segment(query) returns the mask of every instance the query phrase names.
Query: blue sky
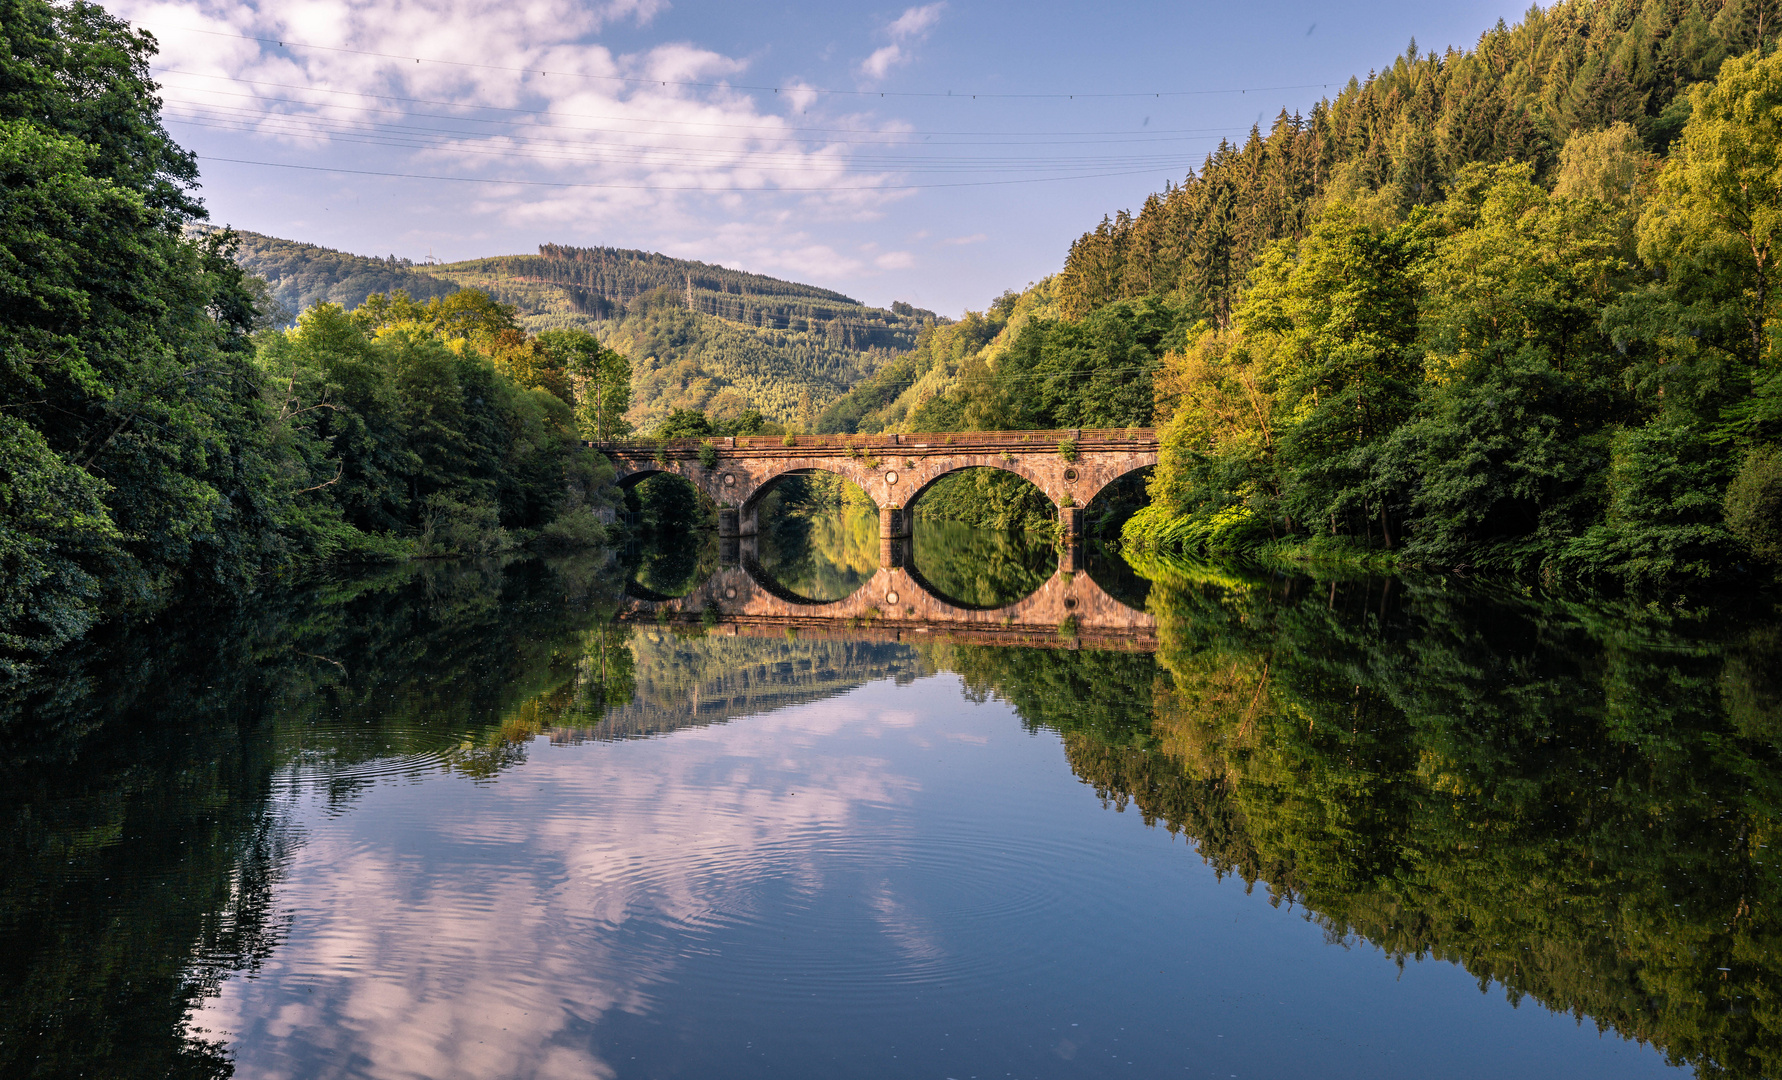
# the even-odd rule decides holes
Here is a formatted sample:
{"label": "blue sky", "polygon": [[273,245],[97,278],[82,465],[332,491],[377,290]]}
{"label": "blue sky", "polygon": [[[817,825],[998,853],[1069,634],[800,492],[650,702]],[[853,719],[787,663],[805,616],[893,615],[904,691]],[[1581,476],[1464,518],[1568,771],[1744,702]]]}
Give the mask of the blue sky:
{"label": "blue sky", "polygon": [[744,4],[691,0],[259,0],[124,0],[111,10],[156,33],[164,50],[157,63],[171,131],[199,155],[213,221],[359,253],[447,260],[534,251],[540,242],[643,248],[837,288],[875,305],[901,299],[951,315],[1057,270],[1073,237],[1195,166],[1222,136],[1236,139],[1283,108],[1303,110],[1349,77],[1389,63],[1415,37],[1421,51],[1474,43],[1481,31],[1526,9],[1507,2],[1324,4],[1283,2],[1098,5],[1083,3],[991,4],[959,0],[900,6],[797,2]]}

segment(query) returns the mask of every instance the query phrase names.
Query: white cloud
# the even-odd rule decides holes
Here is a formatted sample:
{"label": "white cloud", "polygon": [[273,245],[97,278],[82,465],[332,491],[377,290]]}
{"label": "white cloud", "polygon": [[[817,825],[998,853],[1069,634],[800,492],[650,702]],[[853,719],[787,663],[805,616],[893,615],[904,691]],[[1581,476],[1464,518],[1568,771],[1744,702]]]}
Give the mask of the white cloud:
{"label": "white cloud", "polygon": [[945,238],[940,242],[944,245],[953,246],[964,246],[979,243],[988,239],[987,234],[981,232],[965,236]]}
{"label": "white cloud", "polygon": [[884,32],[890,43],[874,51],[860,66],[861,73],[870,79],[883,79],[892,68],[908,63],[912,58],[908,46],[925,39],[929,31],[938,21],[946,5],[943,1],[909,8],[885,27]]}
{"label": "white cloud", "polygon": [[895,40],[907,40],[924,36],[930,28],[938,22],[941,13],[946,5],[943,1],[931,4],[909,8],[896,20],[889,24],[886,32]]}
{"label": "white cloud", "polygon": [[915,260],[912,254],[906,251],[892,251],[878,256],[874,261],[876,266],[881,269],[892,270],[908,269],[915,265]]}
{"label": "white cloud", "polygon": [[[174,136],[204,155],[392,174],[525,180],[527,184],[428,186],[442,207],[542,229],[550,238],[570,241],[648,217],[659,235],[691,235],[707,230],[712,208],[767,224],[794,202],[806,219],[857,219],[900,197],[896,175],[855,164],[855,142],[808,127],[895,131],[867,117],[826,115],[822,123],[804,119],[819,97],[801,83],[759,96],[733,88],[750,62],[687,42],[663,42],[628,54],[599,43],[598,32],[618,22],[645,23],[667,7],[666,0],[535,0],[515,5],[476,0],[116,0],[113,11],[156,34],[163,52],[154,64]],[[924,32],[940,5],[908,11],[887,30],[904,40]],[[320,174],[286,174],[312,190],[337,180]],[[790,245],[783,258],[799,263],[798,247]]]}

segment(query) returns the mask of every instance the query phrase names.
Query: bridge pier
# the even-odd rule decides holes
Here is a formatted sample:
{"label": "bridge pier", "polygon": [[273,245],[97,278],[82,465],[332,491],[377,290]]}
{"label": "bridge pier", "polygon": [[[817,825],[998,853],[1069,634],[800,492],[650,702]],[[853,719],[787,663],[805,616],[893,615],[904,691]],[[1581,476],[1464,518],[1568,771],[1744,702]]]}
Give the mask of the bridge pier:
{"label": "bridge pier", "polygon": [[904,508],[896,506],[882,506],[880,510],[880,566],[887,568],[903,567],[911,559],[912,516]]}
{"label": "bridge pier", "polygon": [[1059,508],[1059,518],[1063,537],[1068,541],[1081,537],[1083,533],[1083,511],[1081,507],[1072,506]]}
{"label": "bridge pier", "polygon": [[[621,484],[632,484],[657,473],[679,474],[719,505],[718,533],[725,538],[756,535],[760,524],[753,503],[778,478],[792,473],[827,472],[857,485],[881,507],[881,541],[909,541],[914,508],[923,491],[940,478],[963,469],[991,468],[1017,475],[1032,483],[1059,508],[1061,537],[1077,537],[1083,534],[1082,509],[1108,484],[1157,462],[1159,443],[1153,429],[1128,429],[997,432],[908,433],[876,436],[745,436],[711,440],[683,439],[661,444],[601,444],[597,447],[611,459]],[[883,555],[892,560],[897,545],[886,543]]]}
{"label": "bridge pier", "polygon": [[913,536],[913,515],[900,506],[885,506],[880,508],[880,531],[881,539],[888,538],[904,539]]}
{"label": "bridge pier", "polygon": [[1067,537],[1059,553],[1059,563],[1058,568],[1060,573],[1073,574],[1081,572],[1086,565],[1084,547],[1079,538],[1073,537]]}

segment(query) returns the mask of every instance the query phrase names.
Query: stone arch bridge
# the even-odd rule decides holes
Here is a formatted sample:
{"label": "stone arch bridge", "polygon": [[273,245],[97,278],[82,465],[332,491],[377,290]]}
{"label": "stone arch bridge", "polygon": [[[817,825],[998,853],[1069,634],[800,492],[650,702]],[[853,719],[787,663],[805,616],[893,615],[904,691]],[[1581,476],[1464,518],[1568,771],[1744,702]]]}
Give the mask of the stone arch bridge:
{"label": "stone arch bridge", "polygon": [[757,509],[762,498],[783,476],[820,471],[838,475],[862,488],[879,508],[883,563],[898,565],[897,542],[910,537],[913,511],[923,492],[944,475],[970,468],[992,468],[1022,476],[1045,494],[1058,509],[1066,539],[1081,535],[1081,511],[1111,482],[1158,462],[1158,439],[1152,428],[994,432],[919,433],[860,436],[829,435],[720,437],[593,445],[612,460],[623,487],[660,473],[680,474],[718,505],[721,537],[752,536],[758,532]]}

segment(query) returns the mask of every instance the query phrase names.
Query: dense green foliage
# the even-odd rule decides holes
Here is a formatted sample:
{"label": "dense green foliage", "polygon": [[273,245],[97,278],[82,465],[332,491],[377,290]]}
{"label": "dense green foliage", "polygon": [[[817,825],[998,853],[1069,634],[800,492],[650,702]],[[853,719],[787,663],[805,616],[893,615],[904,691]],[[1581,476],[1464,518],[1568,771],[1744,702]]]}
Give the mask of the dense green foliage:
{"label": "dense green foliage", "polygon": [[1031,532],[1050,529],[1058,514],[1048,497],[1030,482],[1014,474],[991,468],[972,468],[944,475],[925,488],[915,502],[915,513],[919,521],[954,522],[971,528],[1007,532]]}
{"label": "dense green foliage", "polygon": [[[911,353],[895,358],[822,412],[817,427],[824,432],[1011,430],[1049,428],[1147,426],[1152,420],[1155,376],[1169,352],[1180,347],[1189,327],[1178,308],[1155,298],[1111,305],[1080,321],[1057,318],[1050,309],[1046,284],[1022,294],[1004,293],[983,313],[969,312],[955,323],[925,327]],[[942,478],[920,495],[916,512],[930,520],[951,519],[979,528],[1028,531],[1049,528],[1057,511],[1038,489],[1016,475],[979,468]],[[1121,522],[1132,508],[1122,501]]]}
{"label": "dense green foliage", "polygon": [[1195,174],[1149,198],[1136,216],[1124,211],[1075,242],[1056,285],[1063,313],[1078,317],[1114,300],[1156,295],[1176,297],[1221,326],[1228,322],[1251,266],[1277,240],[1304,237],[1325,202],[1343,202],[1381,219],[1446,198],[1461,167],[1470,163],[1525,162],[1543,182],[1559,168],[1561,150],[1573,135],[1630,123],[1651,150],[1667,149],[1690,115],[1690,87],[1713,76],[1726,59],[1775,42],[1782,26],[1770,4],[1756,0],[1646,0],[1630,3],[1565,0],[1546,9],[1532,8],[1517,26],[1496,25],[1471,49],[1419,55],[1415,43],[1389,66],[1314,107],[1309,116],[1279,115],[1267,135],[1255,130],[1243,146],[1222,144]]}
{"label": "dense green foliage", "polygon": [[684,290],[663,287],[632,297],[626,304],[602,308],[603,316],[582,309],[564,286],[528,273],[539,257],[525,256],[471,261],[432,268],[436,273],[458,285],[482,291],[515,309],[521,327],[535,333],[568,328],[588,332],[632,360],[633,407],[626,417],[635,430],[651,431],[677,409],[696,409],[727,420],[754,409],[777,423],[811,429],[821,408],[885,362],[891,353],[883,346],[849,347],[845,335],[831,335],[823,326],[782,329],[748,325],[687,308]]}
{"label": "dense green foliage", "polygon": [[1640,1038],[1705,1078],[1773,1077],[1782,1049],[1777,940],[1782,887],[1774,845],[1782,657],[1773,612],[1701,616],[1475,595],[1399,582],[1230,577],[1187,566],[1149,565],[1163,648],[1157,656],[952,646],[929,662],[961,672],[972,692],[1009,701],[1029,724],[1058,730],[1073,769],[1105,799],[1187,837],[1213,868],[1302,908],[1337,941],[1367,942],[1395,959],[1454,962],[1515,1001],[1527,998],[1626,1038]]}
{"label": "dense green foliage", "polygon": [[1031,318],[1010,336],[992,365],[982,352],[963,361],[955,388],[929,398],[912,413],[908,422],[912,430],[945,431],[1132,427],[1149,425],[1152,417],[1153,379],[1166,352],[1181,345],[1187,325],[1179,309],[1154,297],[1109,305],[1080,320]]}
{"label": "dense green foliage", "polygon": [[[781,423],[812,427],[818,410],[900,350],[908,349],[932,312],[871,309],[829,290],[638,251],[543,246],[538,256],[504,256],[417,268],[407,259],[355,256],[312,245],[242,232],[236,258],[249,273],[266,279],[273,321],[283,323],[314,304],[333,303],[353,312],[369,295],[404,293],[419,302],[443,297],[462,287],[477,289],[516,309],[517,327],[539,335],[568,330],[593,333],[610,348],[633,359],[634,405],[627,422],[636,429],[652,429],[675,409],[699,409],[728,420],[754,408]],[[687,303],[686,281],[693,282],[693,305]]]}
{"label": "dense green foliage", "polygon": [[638,430],[651,430],[676,409],[698,409],[724,420],[754,409],[778,423],[811,430],[821,409],[910,344],[933,315],[899,303],[896,310],[871,309],[832,291],[649,253],[611,249],[579,249],[545,245],[537,256],[506,256],[444,265],[430,271],[459,285],[478,288],[515,307],[523,327],[533,331],[567,327],[585,329],[633,360],[634,407],[628,418]]}
{"label": "dense green foliage", "polygon": [[[352,317],[332,303],[308,309],[291,331],[263,337],[258,362],[281,399],[273,429],[294,475],[298,509],[322,544],[351,551],[377,546],[377,537],[412,537],[425,554],[488,554],[516,545],[510,530],[541,531],[540,540],[559,546],[581,546],[605,539],[595,511],[611,504],[612,469],[595,452],[581,448],[572,395],[565,388],[577,371],[552,368],[550,350],[513,329],[511,313],[486,302],[473,311],[480,294],[468,290],[426,306],[382,304],[376,296]],[[589,337],[582,352],[569,340],[558,342],[571,364],[603,355]],[[474,315],[474,323],[453,325],[453,315]]]}
{"label": "dense green foliage", "polygon": [[[1117,310],[1137,280],[1203,317],[1194,342],[1171,356],[1156,384],[1166,443],[1150,506],[1125,531],[1138,547],[1210,552],[1266,549],[1293,557],[1368,558],[1368,551],[1420,565],[1656,584],[1736,576],[1775,559],[1767,538],[1778,533],[1772,451],[1782,437],[1772,237],[1782,201],[1773,163],[1782,152],[1782,59],[1752,53],[1725,59],[1751,12],[1735,4],[1715,13],[1654,3],[1639,10],[1568,3],[1486,36],[1475,53],[1405,60],[1389,74],[1350,90],[1289,134],[1311,146],[1308,179],[1278,197],[1268,185],[1226,191],[1235,215],[1293,203],[1293,223],[1217,240],[1223,285],[1118,257],[1119,284],[1084,290],[1100,239],[1082,241],[1060,285],[1065,307]],[[1166,235],[1214,244],[1191,205],[1237,165],[1214,164],[1154,209],[1141,248],[1153,262]],[[1422,125],[1445,133],[1423,165],[1366,165],[1388,143],[1336,136],[1392,101],[1400,149],[1420,145]],[[1459,101],[1488,92],[1509,103],[1498,111],[1541,138],[1502,144],[1471,139]],[[1511,61],[1569,41],[1576,59],[1528,81]],[[1631,72],[1639,89],[1615,117],[1591,110]],[[1279,165],[1294,157],[1257,145],[1243,152]]]}
{"label": "dense green foliage", "polygon": [[153,42],[95,7],[8,0],[0,24],[0,422],[0,655],[38,655],[83,633],[106,604],[148,601],[180,583],[229,591],[246,585],[276,551],[289,497],[276,486],[277,464],[261,436],[266,418],[248,336],[255,313],[240,270],[230,261],[226,236],[186,242],[180,227],[203,212],[189,194],[196,167],[161,128],[146,69]]}
{"label": "dense green foliage", "polygon": [[754,410],[782,425],[809,425],[818,405],[845,391],[885,358],[883,351],[857,352],[808,332],[754,329],[690,311],[670,292],[657,292],[637,299],[623,318],[595,327],[604,342],[634,359],[633,381],[636,406],[630,416],[639,429],[649,430],[677,409],[698,409],[726,421]]}
{"label": "dense green foliage", "polygon": [[250,274],[266,281],[271,299],[280,307],[284,322],[317,303],[334,303],[351,312],[370,295],[403,292],[418,301],[443,297],[456,290],[457,286],[415,267],[413,261],[392,256],[381,258],[354,255],[315,245],[285,240],[250,232],[237,232],[236,261]]}
{"label": "dense green foliage", "polygon": [[191,195],[195,165],[164,133],[147,67],[154,42],[91,5],[6,0],[0,32],[0,352],[0,675],[8,676],[84,633],[107,611],[148,609],[177,595],[244,597],[272,574],[334,558],[487,552],[531,536],[558,547],[597,543],[605,532],[596,517],[612,473],[579,443],[579,425],[596,426],[628,407],[628,364],[585,334],[526,336],[507,311],[474,291],[416,305],[404,295],[373,297],[350,316],[336,304],[312,307],[289,334],[269,328],[278,318],[263,284],[244,276],[232,233],[189,227],[204,214]]}

